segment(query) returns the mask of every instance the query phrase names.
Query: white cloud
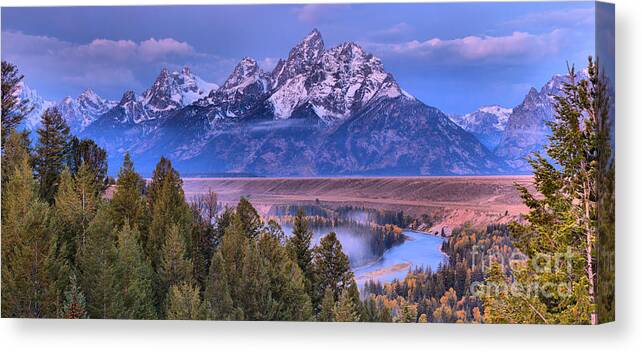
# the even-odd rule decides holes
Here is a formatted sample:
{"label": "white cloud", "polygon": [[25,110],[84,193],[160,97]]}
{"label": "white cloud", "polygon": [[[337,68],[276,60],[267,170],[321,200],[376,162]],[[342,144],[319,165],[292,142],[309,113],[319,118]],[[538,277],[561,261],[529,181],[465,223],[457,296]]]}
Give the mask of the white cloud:
{"label": "white cloud", "polygon": [[398,56],[419,58],[428,60],[432,59],[452,63],[476,61],[489,62],[508,62],[518,60],[527,60],[559,52],[563,36],[562,30],[555,30],[551,32],[538,35],[521,32],[517,32],[504,36],[470,36],[452,39],[446,39],[434,38],[422,41],[417,40],[395,43],[365,43],[363,44],[375,53],[383,57],[390,56]]}
{"label": "white cloud", "polygon": [[[26,34],[21,32],[2,32],[2,58],[17,63],[29,82],[34,76],[40,81],[67,83],[76,90],[88,87],[97,88],[122,87],[122,89],[132,89],[139,90],[147,88],[147,84],[141,82],[139,75],[141,71],[155,70],[163,66],[171,67],[188,65],[193,66],[218,66],[221,62],[226,69],[229,65],[226,60],[214,55],[197,52],[190,44],[171,38],[151,38],[139,42],[130,40],[117,40],[98,38],[86,43],[77,44],[52,37]],[[65,95],[77,93],[76,92],[61,92]],[[202,72],[206,76],[212,77],[208,72]],[[213,73],[218,77],[218,72]]]}
{"label": "white cloud", "polygon": [[180,42],[171,38],[166,38],[158,40],[151,38],[141,42],[138,47],[138,52],[142,58],[149,61],[165,57],[168,55],[189,55],[194,53],[194,49],[190,45],[185,42]]}

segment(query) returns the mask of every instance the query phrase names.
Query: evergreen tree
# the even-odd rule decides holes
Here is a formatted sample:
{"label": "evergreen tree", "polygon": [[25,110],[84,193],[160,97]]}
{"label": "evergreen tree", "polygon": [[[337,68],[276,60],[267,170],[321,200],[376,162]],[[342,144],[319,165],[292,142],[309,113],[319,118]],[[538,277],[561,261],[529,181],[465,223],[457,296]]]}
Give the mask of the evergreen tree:
{"label": "evergreen tree", "polygon": [[240,219],[241,223],[243,227],[243,232],[251,239],[257,239],[260,233],[263,226],[263,223],[260,216],[256,210],[252,205],[245,197],[241,197],[238,204],[236,208],[236,212]]}
{"label": "evergreen tree", "polygon": [[61,232],[61,239],[65,241],[65,245],[69,251],[69,261],[74,264],[74,257],[77,250],[85,240],[87,230],[89,223],[95,215],[98,203],[98,195],[93,184],[94,180],[87,167],[82,166],[75,179],[72,176],[69,169],[65,168],[61,174],[59,187],[55,197],[55,220],[57,229]]}
{"label": "evergreen tree", "polygon": [[347,288],[347,290],[353,302],[354,307],[356,308],[361,318],[366,318],[366,314],[365,308],[360,298],[360,295],[356,281],[352,277]]}
{"label": "evergreen tree", "polygon": [[232,319],[232,314],[234,311],[233,302],[231,297],[223,258],[220,252],[218,250],[213,254],[210,266],[204,294],[204,302],[207,319],[216,320],[225,320]]}
{"label": "evergreen tree", "polygon": [[408,303],[407,303],[402,306],[402,310],[401,314],[400,321],[404,323],[416,323],[417,321],[417,310],[415,305]]}
{"label": "evergreen tree", "polygon": [[192,284],[192,264],[190,260],[186,259],[185,249],[179,227],[173,224],[169,230],[161,251],[160,265],[159,269],[160,289],[157,294],[161,300],[166,296],[168,291],[171,286],[176,286],[182,283]]}
{"label": "evergreen tree", "polygon": [[133,163],[128,152],[124,157],[124,161],[119,173],[115,191],[110,203],[112,214],[112,218],[116,227],[120,228],[126,223],[131,227],[137,227],[142,233],[146,233],[148,219],[149,215],[147,205],[143,196],[145,185],[145,181],[134,169]]}
{"label": "evergreen tree", "polygon": [[255,241],[251,238],[243,249],[243,256],[239,286],[238,296],[234,296],[243,312],[245,320],[270,320],[271,316],[275,313],[278,304],[270,294],[268,263],[261,257]]}
{"label": "evergreen tree", "polygon": [[309,227],[303,209],[299,208],[296,215],[292,232],[292,236],[288,239],[287,246],[290,256],[297,264],[303,273],[305,277],[306,290],[309,295],[313,296],[313,278],[314,272],[312,262],[312,255],[311,242],[313,233]]}
{"label": "evergreen tree", "polygon": [[115,319],[124,315],[124,309],[122,300],[124,292],[124,281],[119,275],[118,255],[114,225],[110,216],[110,211],[107,205],[102,205],[98,210],[88,227],[85,241],[79,248],[76,258],[81,286],[86,295],[87,301],[86,310],[92,318],[109,319]]}
{"label": "evergreen tree", "polygon": [[338,301],[335,307],[334,312],[334,320],[337,322],[356,322],[360,321],[360,315],[357,307],[355,307],[353,300],[348,290],[344,289],[341,293]]}
{"label": "evergreen tree", "polygon": [[49,108],[42,114],[42,123],[37,132],[39,136],[39,142],[36,148],[35,165],[35,169],[39,184],[40,190],[40,196],[51,204],[57,191],[60,175],[62,173],[68,153],[69,129],[66,122],[60,113],[56,108]]}
{"label": "evergreen tree", "polygon": [[240,282],[243,265],[245,251],[249,241],[244,232],[243,227],[237,214],[233,214],[230,225],[226,228],[220,251],[222,256],[230,294],[236,305],[237,300],[243,295],[240,289]]}
{"label": "evergreen tree", "polygon": [[68,319],[79,319],[88,318],[88,317],[85,305],[86,305],[84,294],[77,283],[76,275],[73,273],[70,277],[70,282],[68,290],[65,293],[65,300],[63,308],[63,318]]}
{"label": "evergreen tree", "polygon": [[334,297],[334,293],[332,289],[326,287],[323,297],[321,301],[321,307],[319,315],[317,320],[324,322],[330,322],[334,321],[334,308],[335,304]]}
{"label": "evergreen tree", "polygon": [[104,148],[100,148],[92,139],[85,139],[79,140],[76,136],[70,138],[69,147],[68,166],[72,174],[76,175],[84,164],[87,175],[91,174],[92,180],[91,184],[96,188],[95,193],[101,192],[106,185],[106,176],[108,167],[107,160],[107,154]]}
{"label": "evergreen tree", "polygon": [[11,131],[6,139],[3,139],[1,163],[2,182],[1,183],[3,187],[5,186],[12,173],[23,159],[31,160],[30,149],[30,142],[27,132],[19,132]]}
{"label": "evergreen tree", "polygon": [[261,260],[265,268],[265,276],[268,280],[265,284],[269,290],[267,301],[261,305],[268,308],[265,313],[266,319],[273,320],[285,320],[289,321],[294,320],[298,321],[309,320],[312,316],[312,307],[310,298],[306,291],[305,280],[303,274],[296,263],[286,254],[286,250],[277,237],[267,232],[262,233],[257,244]]}
{"label": "evergreen tree", "polygon": [[196,284],[202,291],[204,290],[213,251],[219,244],[215,231],[215,222],[218,210],[218,199],[216,193],[210,191],[204,195],[195,196],[190,205],[192,212],[193,221],[192,236],[192,251],[191,255],[193,267],[193,274]]}
{"label": "evergreen tree", "polygon": [[117,248],[118,256],[118,266],[117,275],[121,280],[123,284],[122,300],[124,309],[119,318],[132,319],[156,319],[157,316],[154,304],[153,278],[154,274],[151,265],[144,255],[137,230],[131,228],[126,223],[118,234],[118,244]]}
{"label": "evergreen tree", "polygon": [[154,269],[158,272],[159,268],[162,248],[171,226],[178,226],[183,241],[188,249],[188,253],[191,253],[191,234],[190,236],[192,214],[188,204],[186,203],[182,186],[182,181],[177,171],[171,166],[171,162],[165,158],[161,158],[154,171],[149,188],[148,196],[152,218],[149,230],[149,236],[146,240],[146,251],[149,258],[151,258]]}
{"label": "evergreen tree", "polygon": [[[562,257],[561,265],[539,271],[536,265],[525,266],[513,276],[520,286],[554,287],[555,289],[528,295],[528,304],[524,305],[530,312],[515,312],[516,308],[504,306],[498,298],[485,297],[485,306],[490,308],[489,322],[495,322],[497,317],[506,316],[511,317],[511,322],[549,323],[597,323],[594,261],[597,230],[597,188],[596,177],[599,173],[600,143],[603,139],[600,119],[605,115],[601,112],[608,109],[608,100],[601,97],[604,93],[597,66],[589,59],[588,72],[589,78],[578,81],[573,68],[569,69],[570,82],[566,83],[561,94],[555,98],[556,117],[549,124],[552,132],[545,150],[552,161],[537,152],[529,161],[534,170],[534,186],[538,194],[533,194],[525,186],[519,186],[523,201],[531,210],[526,216],[527,224],[514,224],[511,229],[515,245],[530,258],[545,256],[556,258]],[[490,284],[503,283],[511,278],[501,278],[504,273],[496,270]],[[504,300],[513,301],[515,293],[507,292]]]}
{"label": "evergreen tree", "polygon": [[168,293],[167,303],[166,318],[173,320],[198,320],[204,318],[204,311],[202,303],[200,299],[199,290],[187,281],[179,284],[171,286]]}
{"label": "evergreen tree", "polygon": [[322,238],[319,243],[314,249],[315,297],[316,307],[319,304],[327,287],[334,292],[335,301],[339,299],[339,295],[348,284],[352,278],[352,273],[350,269],[348,257],[343,253],[341,244],[337,238],[335,232],[331,232]]}
{"label": "evergreen tree", "polygon": [[12,129],[15,129],[33,109],[30,103],[27,99],[20,99],[19,94],[24,76],[20,74],[16,66],[6,61],[2,60],[1,65],[1,89],[2,101],[1,110],[2,120],[1,130],[2,146],[4,150],[5,141]]}
{"label": "evergreen tree", "polygon": [[53,261],[50,255],[51,251],[53,232],[50,226],[50,214],[48,205],[39,200],[28,159],[24,157],[16,168],[2,191],[2,300],[2,317],[29,317],[33,318],[48,317],[56,317],[59,309],[59,293],[56,289],[58,285],[49,276],[50,265]]}

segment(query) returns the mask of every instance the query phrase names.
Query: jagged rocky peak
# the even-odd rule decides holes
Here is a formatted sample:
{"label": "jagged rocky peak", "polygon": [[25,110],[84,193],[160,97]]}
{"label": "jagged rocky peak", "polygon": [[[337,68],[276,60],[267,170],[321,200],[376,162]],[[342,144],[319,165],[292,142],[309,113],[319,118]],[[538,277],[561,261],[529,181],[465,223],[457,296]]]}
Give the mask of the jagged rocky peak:
{"label": "jagged rocky peak", "polygon": [[249,57],[245,57],[237,64],[233,71],[221,87],[224,90],[241,90],[248,85],[254,83],[264,75],[263,71],[259,67],[255,59]]}
{"label": "jagged rocky peak", "polygon": [[[276,90],[270,98],[276,117],[280,119],[288,118],[300,107],[307,105],[326,123],[331,123],[351,115],[370,101],[379,97],[394,98],[404,95],[410,99],[415,99],[403,92],[390,73],[386,72],[381,61],[354,42],[347,42],[330,49],[324,49],[318,31],[314,31],[291,51],[290,57],[279,67],[275,68],[276,75],[275,84]],[[304,49],[310,50],[311,43],[318,42],[310,55],[303,55]],[[304,56],[314,60],[307,62],[307,66],[302,64]]]}
{"label": "jagged rocky peak", "polygon": [[128,90],[124,92],[122,97],[118,105],[120,106],[124,106],[128,104],[128,103],[135,102],[136,100],[136,96],[134,91],[132,90]]}
{"label": "jagged rocky peak", "polygon": [[261,69],[255,59],[248,57],[244,57],[236,66],[232,72],[220,88],[211,92],[206,99],[199,100],[197,104],[203,106],[208,106],[212,109],[209,113],[217,119],[222,119],[228,117],[235,118],[243,115],[261,101],[271,89],[271,77]]}
{"label": "jagged rocky peak", "polygon": [[292,77],[310,70],[318,61],[324,51],[324,43],[321,34],[317,29],[313,29],[307,36],[290,51],[287,60],[280,60],[272,72],[272,76],[275,86],[279,86]]}
{"label": "jagged rocky peak", "polygon": [[87,88],[78,96],[77,101],[80,107],[85,110],[92,111],[96,115],[101,114],[105,112],[115,104],[101,97],[97,94],[91,89]]}
{"label": "jagged rocky peak", "polygon": [[142,102],[146,109],[152,114],[159,114],[186,106],[203,97],[208,95],[211,91],[219,87],[214,84],[206,82],[192,73],[188,67],[184,67],[179,71],[170,72],[167,68],[162,68],[152,87],[143,93]]}

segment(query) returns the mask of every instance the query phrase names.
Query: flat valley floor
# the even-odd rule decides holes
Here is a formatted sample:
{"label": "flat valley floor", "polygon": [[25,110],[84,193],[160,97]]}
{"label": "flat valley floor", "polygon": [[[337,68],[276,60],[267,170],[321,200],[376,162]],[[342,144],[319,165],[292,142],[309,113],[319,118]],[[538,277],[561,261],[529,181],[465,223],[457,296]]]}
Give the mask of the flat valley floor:
{"label": "flat valley floor", "polygon": [[267,214],[273,205],[303,205],[320,203],[339,206],[344,205],[361,206],[371,208],[401,211],[417,216],[426,213],[434,215],[438,220],[429,231],[438,232],[443,228],[450,229],[466,224],[484,226],[491,223],[506,223],[517,219],[527,211],[514,184],[522,184],[532,189],[532,176],[425,176],[423,177],[348,177],[326,178],[184,178],[184,188],[187,199],[211,191],[216,192],[220,201],[225,204],[234,205],[242,195],[248,198],[263,215]]}

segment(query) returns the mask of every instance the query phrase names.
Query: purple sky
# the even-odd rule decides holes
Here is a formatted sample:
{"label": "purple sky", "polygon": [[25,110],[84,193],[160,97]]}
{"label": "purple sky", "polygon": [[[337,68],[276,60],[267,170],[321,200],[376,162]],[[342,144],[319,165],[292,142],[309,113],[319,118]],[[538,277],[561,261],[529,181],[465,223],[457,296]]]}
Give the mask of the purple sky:
{"label": "purple sky", "polygon": [[458,3],[418,4],[190,6],[14,8],[2,8],[2,58],[16,63],[25,75],[27,83],[47,99],[59,99],[68,95],[75,96],[88,86],[106,98],[118,100],[126,89],[133,89],[139,93],[149,87],[162,67],[174,69],[187,65],[198,75],[211,82],[221,83],[241,57],[255,57],[267,71],[313,28],[321,30],[327,48],[345,41],[355,41],[380,58],[404,89],[429,104],[451,113],[465,113],[485,104],[499,104],[510,107],[519,103],[531,86],[540,87],[554,74],[565,72],[566,61],[582,65],[594,49],[594,2],[532,2],[528,3]]}

